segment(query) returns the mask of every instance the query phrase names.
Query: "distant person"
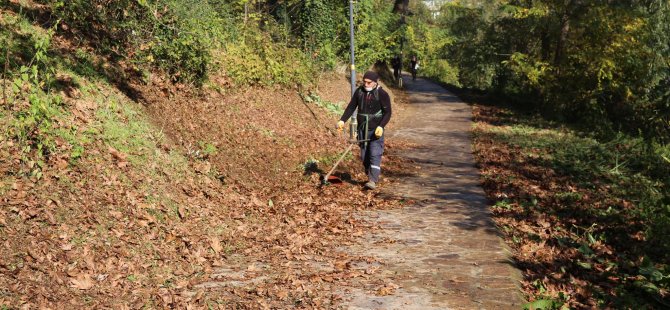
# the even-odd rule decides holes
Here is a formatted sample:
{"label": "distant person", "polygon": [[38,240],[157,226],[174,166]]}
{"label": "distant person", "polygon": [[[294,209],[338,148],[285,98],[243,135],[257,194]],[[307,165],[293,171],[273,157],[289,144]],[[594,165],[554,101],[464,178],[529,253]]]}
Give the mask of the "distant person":
{"label": "distant person", "polygon": [[364,187],[371,190],[375,189],[381,174],[381,163],[384,147],[384,129],[391,117],[392,112],[391,107],[391,102],[389,94],[379,86],[378,82],[379,76],[376,72],[368,71],[363,76],[363,85],[356,90],[353,95],[337,125],[338,130],[342,130],[346,121],[350,118],[356,109],[358,108],[357,118],[358,126],[357,130],[358,140],[369,140],[358,144],[361,151],[360,155],[368,180]]}
{"label": "distant person", "polygon": [[413,80],[417,80],[416,79],[417,72],[419,68],[419,63],[417,59],[416,55],[413,55],[410,62],[410,68]]}
{"label": "distant person", "polygon": [[396,82],[398,82],[401,75],[402,61],[402,59],[400,55],[396,55],[391,61],[391,65],[392,63],[394,77]]}

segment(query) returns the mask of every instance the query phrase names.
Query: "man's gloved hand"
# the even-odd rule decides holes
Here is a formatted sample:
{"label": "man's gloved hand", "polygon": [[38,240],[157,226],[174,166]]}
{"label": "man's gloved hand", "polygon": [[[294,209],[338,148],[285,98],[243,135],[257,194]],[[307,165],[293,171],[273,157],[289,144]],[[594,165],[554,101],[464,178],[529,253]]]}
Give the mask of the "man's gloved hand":
{"label": "man's gloved hand", "polygon": [[379,138],[383,135],[383,133],[384,129],[382,127],[378,126],[375,130],[375,132],[374,132],[376,137]]}
{"label": "man's gloved hand", "polygon": [[342,131],[344,127],[344,123],[345,125],[344,121],[340,121],[342,120],[338,121],[337,125],[336,126],[338,131]]}

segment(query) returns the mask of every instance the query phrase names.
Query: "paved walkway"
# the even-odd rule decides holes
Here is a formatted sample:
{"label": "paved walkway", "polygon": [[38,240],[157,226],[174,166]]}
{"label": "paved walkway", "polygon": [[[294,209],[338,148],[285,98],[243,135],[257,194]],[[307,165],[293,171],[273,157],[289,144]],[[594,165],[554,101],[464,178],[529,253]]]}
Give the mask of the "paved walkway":
{"label": "paved walkway", "polygon": [[370,290],[349,292],[344,308],[359,309],[520,309],[524,302],[517,283],[521,274],[512,266],[504,244],[491,220],[485,195],[479,184],[479,177],[471,151],[471,107],[443,88],[422,78],[411,82],[411,77],[405,76],[405,85],[410,96],[410,105],[397,127],[389,130],[389,140],[402,137],[420,145],[399,155],[413,160],[420,167],[419,174],[403,178],[403,182],[385,190],[418,202],[399,210],[369,212],[363,216],[376,222],[384,228],[382,232],[366,237],[365,243],[350,249],[354,252],[375,256],[383,262],[382,276],[389,280],[388,288],[400,287],[391,295],[381,296]]}

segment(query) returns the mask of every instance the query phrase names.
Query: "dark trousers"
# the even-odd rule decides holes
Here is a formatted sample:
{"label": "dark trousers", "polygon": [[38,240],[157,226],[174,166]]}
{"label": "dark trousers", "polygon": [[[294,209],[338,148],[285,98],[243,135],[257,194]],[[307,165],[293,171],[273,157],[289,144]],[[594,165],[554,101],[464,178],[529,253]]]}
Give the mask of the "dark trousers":
{"label": "dark trousers", "polygon": [[361,150],[360,156],[369,181],[378,183],[381,172],[381,163],[384,147],[384,135],[378,139],[374,134],[374,130],[372,131],[368,131],[366,135],[363,135],[363,131],[359,132],[359,136],[362,139],[371,139],[371,141],[364,143],[360,143],[359,146]]}

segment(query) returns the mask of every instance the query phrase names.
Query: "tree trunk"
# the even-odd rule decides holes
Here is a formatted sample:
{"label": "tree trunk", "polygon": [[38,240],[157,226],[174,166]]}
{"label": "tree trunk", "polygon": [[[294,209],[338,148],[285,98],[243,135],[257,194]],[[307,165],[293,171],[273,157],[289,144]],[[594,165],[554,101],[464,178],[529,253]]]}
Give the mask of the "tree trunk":
{"label": "tree trunk", "polygon": [[547,29],[543,29],[540,36],[541,36],[541,60],[545,62],[549,62],[550,61],[551,53],[551,37],[548,32]]}
{"label": "tree trunk", "polygon": [[579,12],[581,5],[582,7],[583,1],[581,0],[565,0],[564,2],[565,4],[563,13],[561,17],[560,24],[560,33],[556,47],[556,51],[554,61],[554,65],[558,67],[564,60],[565,56],[565,51],[567,43],[567,39],[570,31],[570,20],[575,17],[576,13]]}
{"label": "tree trunk", "polygon": [[570,17],[566,8],[566,12],[562,15],[561,20],[561,26],[560,33],[557,44],[556,49],[554,61],[554,65],[557,67],[563,62],[565,45],[566,45],[567,38],[570,28]]}

